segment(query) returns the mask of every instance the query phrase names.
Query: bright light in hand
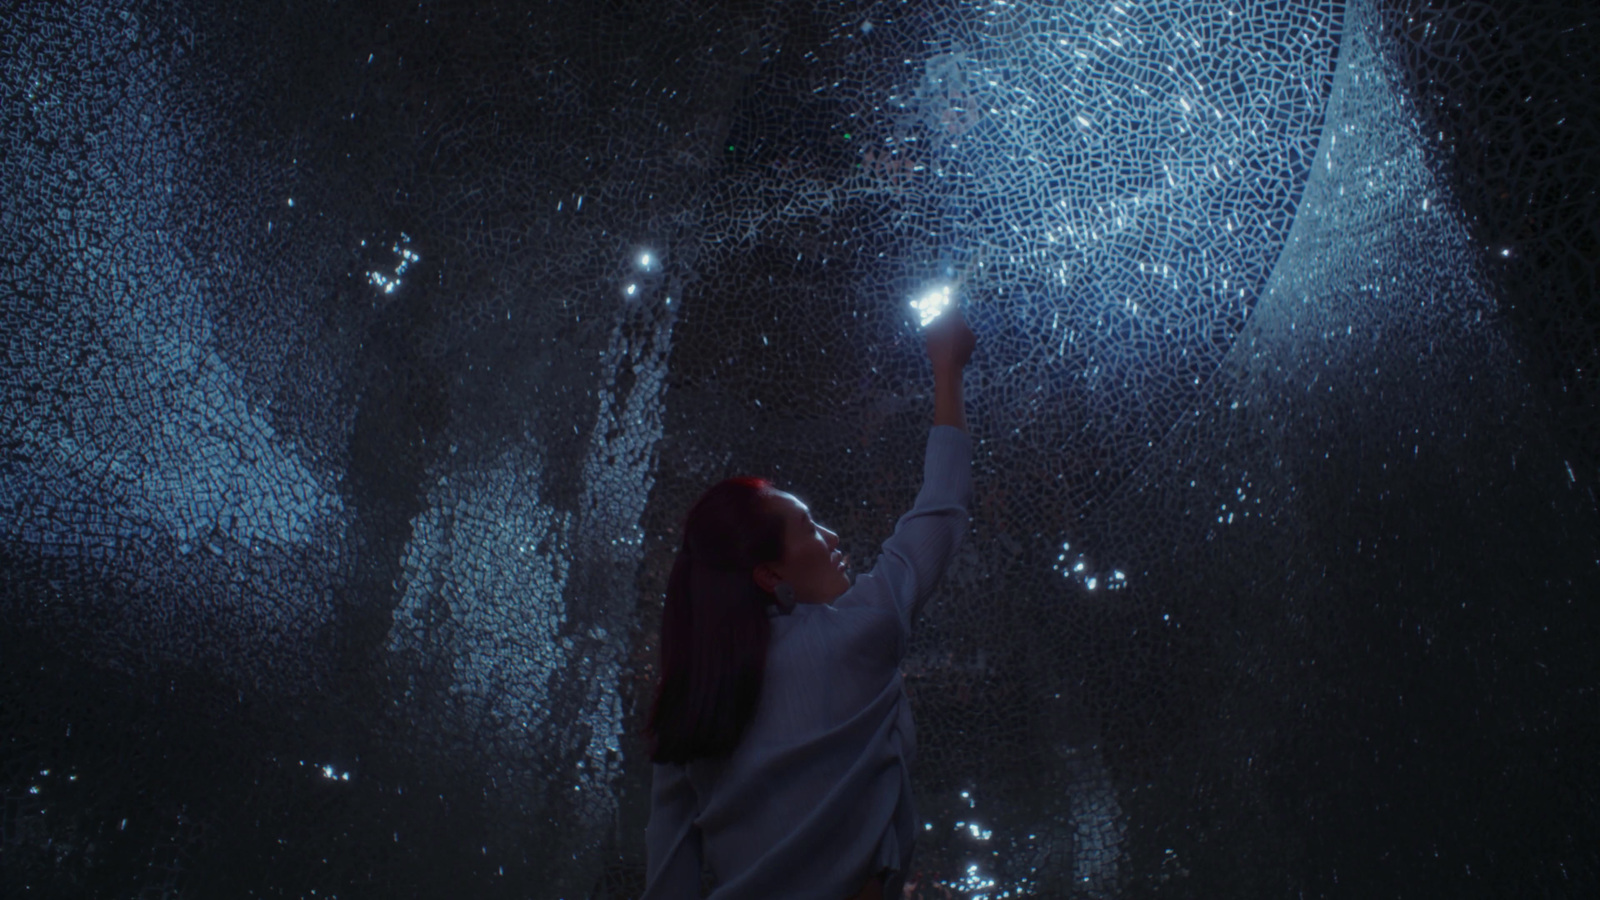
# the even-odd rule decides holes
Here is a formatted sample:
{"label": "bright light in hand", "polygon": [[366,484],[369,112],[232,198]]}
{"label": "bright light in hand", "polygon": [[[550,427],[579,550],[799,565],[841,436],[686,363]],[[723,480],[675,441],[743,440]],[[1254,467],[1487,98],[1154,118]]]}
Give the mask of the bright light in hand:
{"label": "bright light in hand", "polygon": [[912,303],[912,307],[920,314],[920,326],[925,327],[940,316],[953,302],[953,286],[946,284],[936,287]]}

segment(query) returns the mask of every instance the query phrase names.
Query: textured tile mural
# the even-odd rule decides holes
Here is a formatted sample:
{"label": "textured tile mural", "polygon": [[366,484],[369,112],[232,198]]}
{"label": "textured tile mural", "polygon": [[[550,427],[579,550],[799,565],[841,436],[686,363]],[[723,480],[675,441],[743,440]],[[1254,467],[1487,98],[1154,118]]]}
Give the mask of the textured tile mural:
{"label": "textured tile mural", "polygon": [[904,670],[917,719],[919,840],[910,898],[1592,895],[1600,876],[1594,796],[1599,572],[1596,260],[1600,258],[1600,20],[1579,5],[1389,2],[396,3],[23,3],[0,12],[0,310],[6,353],[0,404],[0,895],[632,898],[642,889],[650,767],[638,732],[650,697],[662,596],[687,505],[723,476],[761,474],[804,499],[865,571],[916,492],[933,397],[912,300],[949,288],[979,337],[966,382],[975,481],[971,533],[917,625]]}

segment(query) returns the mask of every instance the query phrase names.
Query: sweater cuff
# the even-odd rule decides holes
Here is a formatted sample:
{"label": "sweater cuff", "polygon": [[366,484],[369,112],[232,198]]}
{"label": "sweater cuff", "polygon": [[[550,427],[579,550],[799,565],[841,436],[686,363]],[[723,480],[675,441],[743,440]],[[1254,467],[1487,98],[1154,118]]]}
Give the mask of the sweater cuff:
{"label": "sweater cuff", "polygon": [[972,438],[967,431],[950,425],[937,425],[931,427],[925,456],[924,473],[924,491],[936,497],[953,499],[965,507],[970,492],[971,474]]}

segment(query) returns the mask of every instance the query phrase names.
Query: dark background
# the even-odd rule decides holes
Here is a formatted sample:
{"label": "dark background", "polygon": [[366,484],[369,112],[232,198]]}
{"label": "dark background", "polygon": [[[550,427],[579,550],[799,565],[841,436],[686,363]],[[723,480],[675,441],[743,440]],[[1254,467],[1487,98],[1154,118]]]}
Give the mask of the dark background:
{"label": "dark background", "polygon": [[933,398],[907,301],[936,277],[957,278],[980,346],[967,376],[975,481],[972,534],[923,617],[905,667],[919,727],[917,896],[1593,896],[1597,884],[1595,644],[1600,613],[1596,296],[1600,27],[1583,4],[1435,4],[487,3],[23,4],[2,14],[0,316],[7,342],[0,415],[0,892],[7,896],[633,897],[642,889],[650,771],[637,733],[649,695],[660,601],[683,513],[701,489],[732,473],[766,474],[807,500],[865,569],[914,495]]}

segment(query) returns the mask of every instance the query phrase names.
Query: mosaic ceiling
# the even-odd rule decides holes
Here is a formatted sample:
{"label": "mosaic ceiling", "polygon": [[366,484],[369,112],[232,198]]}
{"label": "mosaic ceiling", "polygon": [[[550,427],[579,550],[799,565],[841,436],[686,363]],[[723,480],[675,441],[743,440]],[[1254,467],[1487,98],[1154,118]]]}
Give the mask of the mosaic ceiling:
{"label": "mosaic ceiling", "polygon": [[0,13],[0,306],[8,365],[0,382],[0,886],[24,896],[635,897],[642,888],[650,770],[638,734],[653,675],[661,597],[687,505],[723,476],[758,473],[802,497],[866,568],[916,493],[933,397],[912,300],[948,287],[979,337],[965,387],[975,449],[972,533],[919,622],[904,668],[918,723],[916,898],[1591,894],[1597,881],[1595,646],[1600,579],[1596,484],[1597,47],[1592,15],[1560,4],[994,2],[473,4],[365,2],[24,3]]}

